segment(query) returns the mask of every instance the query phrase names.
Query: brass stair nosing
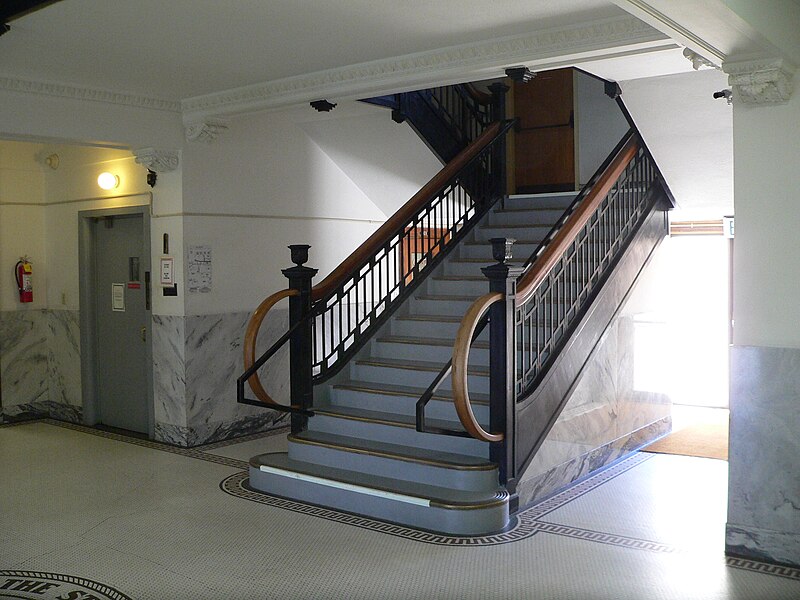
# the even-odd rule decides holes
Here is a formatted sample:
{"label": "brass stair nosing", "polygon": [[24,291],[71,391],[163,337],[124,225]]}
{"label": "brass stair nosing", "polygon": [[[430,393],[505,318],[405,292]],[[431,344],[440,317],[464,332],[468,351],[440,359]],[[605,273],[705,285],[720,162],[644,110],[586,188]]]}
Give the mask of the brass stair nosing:
{"label": "brass stair nosing", "polygon": [[[405,396],[411,398],[418,398],[421,394],[422,390],[417,394],[410,392],[404,392],[396,390],[390,390],[374,387],[366,387],[343,383],[341,384],[334,384],[332,388],[339,389],[344,389],[361,392],[394,396]],[[452,397],[435,394],[430,398],[434,400],[453,403]],[[488,400],[471,398],[472,404],[489,405]]]}
{"label": "brass stair nosing", "polygon": [[[441,369],[434,366],[402,365],[387,363],[377,359],[372,358],[368,359],[356,360],[356,364],[360,364],[379,367],[406,370],[433,372],[437,372]],[[484,370],[475,370],[474,368],[468,371],[468,375],[483,377],[489,377],[489,372],[488,368]]]}

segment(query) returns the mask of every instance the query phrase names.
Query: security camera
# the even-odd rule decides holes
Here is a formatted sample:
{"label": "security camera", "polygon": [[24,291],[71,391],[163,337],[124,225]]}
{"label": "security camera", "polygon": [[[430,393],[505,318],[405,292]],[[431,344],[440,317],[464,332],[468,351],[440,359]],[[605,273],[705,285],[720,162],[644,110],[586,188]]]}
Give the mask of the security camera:
{"label": "security camera", "polygon": [[732,89],[726,89],[713,93],[713,99],[725,98],[728,105],[732,104],[733,98]]}

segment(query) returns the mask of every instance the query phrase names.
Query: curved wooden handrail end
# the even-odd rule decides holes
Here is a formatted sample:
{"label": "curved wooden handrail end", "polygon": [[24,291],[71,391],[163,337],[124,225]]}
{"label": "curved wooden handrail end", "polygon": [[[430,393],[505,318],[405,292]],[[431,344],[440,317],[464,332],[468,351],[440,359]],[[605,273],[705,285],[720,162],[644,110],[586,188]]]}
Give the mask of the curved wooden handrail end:
{"label": "curved wooden handrail end", "polygon": [[[259,330],[268,311],[281,300],[293,296],[298,296],[300,292],[295,289],[287,289],[275,293],[266,298],[256,309],[247,326],[244,342],[244,364],[245,370],[250,369],[255,362],[256,344]],[[263,387],[256,371],[248,380],[251,389],[258,399],[266,404],[282,406],[273,399]]]}
{"label": "curved wooden handrail end", "polygon": [[477,299],[469,308],[459,328],[453,348],[452,367],[452,385],[455,408],[461,422],[467,432],[473,437],[482,441],[491,442],[501,442],[504,438],[503,433],[493,434],[485,431],[478,422],[473,413],[468,392],[468,362],[471,343],[478,322],[493,303],[503,300],[504,296],[501,292],[491,292]]}

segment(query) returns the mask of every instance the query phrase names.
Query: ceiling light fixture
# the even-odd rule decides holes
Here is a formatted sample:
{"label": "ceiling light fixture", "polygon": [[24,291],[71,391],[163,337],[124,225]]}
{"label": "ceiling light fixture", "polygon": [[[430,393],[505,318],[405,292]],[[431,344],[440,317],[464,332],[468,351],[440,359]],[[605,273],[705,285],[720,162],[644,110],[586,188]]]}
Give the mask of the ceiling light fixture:
{"label": "ceiling light fixture", "polygon": [[97,181],[99,187],[105,190],[109,190],[114,189],[119,186],[120,180],[117,175],[107,172],[103,172],[98,176]]}

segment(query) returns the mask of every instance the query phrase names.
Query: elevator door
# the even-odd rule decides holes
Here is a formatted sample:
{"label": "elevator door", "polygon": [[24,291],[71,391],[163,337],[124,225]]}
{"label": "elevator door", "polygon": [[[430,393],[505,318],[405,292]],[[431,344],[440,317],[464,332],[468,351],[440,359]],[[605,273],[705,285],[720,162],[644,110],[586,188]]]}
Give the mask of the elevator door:
{"label": "elevator door", "polygon": [[94,266],[97,362],[97,401],[100,424],[143,433],[148,433],[148,370],[149,316],[146,310],[146,290],[144,275],[146,249],[142,213],[98,218],[94,223]]}

